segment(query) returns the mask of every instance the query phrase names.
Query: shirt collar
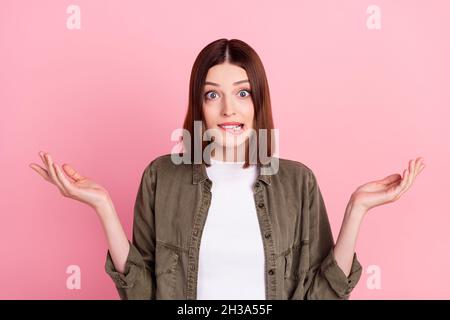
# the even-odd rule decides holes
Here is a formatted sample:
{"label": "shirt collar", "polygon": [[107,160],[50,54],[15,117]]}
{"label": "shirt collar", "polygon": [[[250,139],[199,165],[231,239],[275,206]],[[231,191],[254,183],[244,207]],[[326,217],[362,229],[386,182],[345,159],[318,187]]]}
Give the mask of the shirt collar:
{"label": "shirt collar", "polygon": [[[197,184],[202,182],[205,180],[209,179],[207,175],[206,169],[206,165],[203,163],[200,164],[194,163],[192,165],[192,182],[193,184]],[[268,185],[272,184],[271,183],[271,175],[269,175],[259,174],[257,178],[257,180],[258,180],[262,181]],[[270,161],[266,164],[257,164],[258,168],[263,167],[270,167]]]}

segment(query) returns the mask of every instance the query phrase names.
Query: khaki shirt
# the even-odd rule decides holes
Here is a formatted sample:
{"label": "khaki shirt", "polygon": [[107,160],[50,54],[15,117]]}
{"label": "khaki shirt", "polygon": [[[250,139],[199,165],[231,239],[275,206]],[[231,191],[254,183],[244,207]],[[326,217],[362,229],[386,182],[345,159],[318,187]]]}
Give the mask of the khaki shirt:
{"label": "khaki shirt", "polygon": [[[174,164],[169,153],[152,160],[143,172],[134,207],[133,235],[124,273],[116,272],[109,250],[106,255],[105,270],[113,280],[121,299],[169,299],[190,300],[197,299],[197,283],[200,241],[211,201],[211,191],[212,181],[208,178],[204,164]],[[267,300],[280,299],[347,299],[360,278],[362,269],[355,252],[350,274],[347,278],[337,263],[333,255],[334,242],[324,202],[315,176],[311,169],[300,162],[278,157],[279,164],[278,171],[272,175],[260,174],[253,186],[254,200],[264,246],[265,264],[265,292]]]}

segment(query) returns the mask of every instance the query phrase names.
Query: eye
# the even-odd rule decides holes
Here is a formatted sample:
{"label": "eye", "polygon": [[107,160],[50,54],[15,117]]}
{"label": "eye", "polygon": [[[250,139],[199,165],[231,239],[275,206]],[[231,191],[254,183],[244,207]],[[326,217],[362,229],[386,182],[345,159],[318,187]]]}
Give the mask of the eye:
{"label": "eye", "polygon": [[[218,94],[214,91],[209,91],[205,93],[205,97],[207,100],[211,100],[215,98],[217,95]],[[210,94],[212,95],[209,95]]]}
{"label": "eye", "polygon": [[[251,95],[251,90],[244,89],[239,91],[239,96],[243,98],[244,98]],[[249,95],[245,95],[245,92],[249,93],[247,94]],[[244,95],[240,94],[244,92]]]}

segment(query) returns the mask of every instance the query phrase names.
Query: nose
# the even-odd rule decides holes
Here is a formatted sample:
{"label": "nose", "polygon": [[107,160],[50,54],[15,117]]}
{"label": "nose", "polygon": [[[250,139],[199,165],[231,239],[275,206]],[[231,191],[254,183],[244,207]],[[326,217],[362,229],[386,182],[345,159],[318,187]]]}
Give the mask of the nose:
{"label": "nose", "polygon": [[224,116],[229,116],[235,114],[235,109],[232,102],[231,103],[231,99],[227,98],[224,99],[222,114]]}

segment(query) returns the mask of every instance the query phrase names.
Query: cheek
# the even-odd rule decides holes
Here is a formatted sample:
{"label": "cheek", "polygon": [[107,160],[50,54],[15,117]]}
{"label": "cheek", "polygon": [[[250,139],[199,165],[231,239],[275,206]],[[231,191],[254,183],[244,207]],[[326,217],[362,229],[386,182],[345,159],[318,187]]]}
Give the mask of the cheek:
{"label": "cheek", "polygon": [[204,106],[203,109],[203,113],[204,117],[207,127],[211,127],[213,123],[215,123],[217,120],[217,116],[215,108],[211,108],[210,106]]}
{"label": "cheek", "polygon": [[250,99],[250,102],[245,102],[247,103],[243,104],[241,109],[241,113],[244,117],[246,122],[252,122],[254,117],[254,109],[253,104]]}

